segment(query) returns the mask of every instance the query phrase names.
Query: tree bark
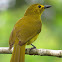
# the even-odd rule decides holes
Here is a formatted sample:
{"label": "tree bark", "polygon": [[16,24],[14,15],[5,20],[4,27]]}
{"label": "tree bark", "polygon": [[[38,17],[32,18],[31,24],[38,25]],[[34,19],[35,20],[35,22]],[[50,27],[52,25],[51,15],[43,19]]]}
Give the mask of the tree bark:
{"label": "tree bark", "polygon": [[[62,50],[57,50],[45,49],[36,49],[26,48],[25,50],[25,54],[31,55],[35,55],[44,56],[51,56],[60,57],[61,59],[62,55]],[[0,54],[12,54],[13,48],[10,50],[9,51],[9,47],[0,47]]]}

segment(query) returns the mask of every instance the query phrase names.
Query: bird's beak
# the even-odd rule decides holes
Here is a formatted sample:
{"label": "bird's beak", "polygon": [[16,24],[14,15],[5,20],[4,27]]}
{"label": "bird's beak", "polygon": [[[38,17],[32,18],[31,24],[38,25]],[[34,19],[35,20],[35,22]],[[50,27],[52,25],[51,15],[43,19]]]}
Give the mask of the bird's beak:
{"label": "bird's beak", "polygon": [[50,5],[46,5],[45,4],[44,9],[50,8],[52,6]]}

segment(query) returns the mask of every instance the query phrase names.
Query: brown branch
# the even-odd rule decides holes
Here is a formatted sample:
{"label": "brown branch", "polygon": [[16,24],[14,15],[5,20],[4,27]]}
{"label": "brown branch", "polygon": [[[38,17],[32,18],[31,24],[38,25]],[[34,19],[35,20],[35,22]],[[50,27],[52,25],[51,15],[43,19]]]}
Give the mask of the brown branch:
{"label": "brown branch", "polygon": [[[34,55],[45,56],[51,56],[62,57],[62,50],[56,50],[44,49],[33,49],[31,50],[30,48],[26,48],[25,53],[26,54],[30,55]],[[12,54],[13,49],[10,50],[10,52],[8,47],[0,47],[0,54]]]}

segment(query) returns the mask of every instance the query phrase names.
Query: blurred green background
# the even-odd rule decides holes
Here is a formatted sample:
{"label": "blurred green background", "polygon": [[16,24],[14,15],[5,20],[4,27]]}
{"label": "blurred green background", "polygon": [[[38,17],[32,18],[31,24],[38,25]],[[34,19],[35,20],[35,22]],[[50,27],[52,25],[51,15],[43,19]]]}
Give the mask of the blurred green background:
{"label": "blurred green background", "polygon": [[[14,25],[16,22],[17,21],[21,18],[22,18],[25,12],[25,11],[29,6],[30,5],[35,3],[39,3],[45,5],[52,5],[52,7],[48,9],[46,9],[43,13],[41,18],[42,18],[43,25],[42,26],[42,30],[36,41],[33,43],[38,49],[41,48],[47,49],[62,50],[62,0],[0,0],[0,47],[9,47],[8,41],[9,43],[8,39],[9,41],[9,37]],[[37,56],[25,55],[25,62],[62,62],[62,58],[53,57],[47,56]],[[11,56],[11,54],[0,54],[0,62],[10,62]],[[27,48],[31,47],[33,46],[27,46]]]}

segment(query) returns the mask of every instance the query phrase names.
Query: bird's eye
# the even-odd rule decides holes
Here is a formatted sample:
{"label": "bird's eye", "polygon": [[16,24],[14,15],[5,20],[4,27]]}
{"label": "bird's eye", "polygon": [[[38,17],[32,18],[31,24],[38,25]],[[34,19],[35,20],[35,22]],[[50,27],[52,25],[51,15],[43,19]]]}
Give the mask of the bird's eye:
{"label": "bird's eye", "polygon": [[38,7],[41,8],[40,4]]}

